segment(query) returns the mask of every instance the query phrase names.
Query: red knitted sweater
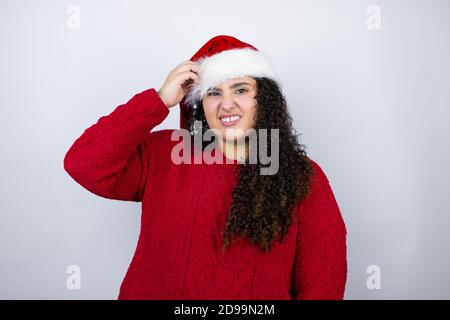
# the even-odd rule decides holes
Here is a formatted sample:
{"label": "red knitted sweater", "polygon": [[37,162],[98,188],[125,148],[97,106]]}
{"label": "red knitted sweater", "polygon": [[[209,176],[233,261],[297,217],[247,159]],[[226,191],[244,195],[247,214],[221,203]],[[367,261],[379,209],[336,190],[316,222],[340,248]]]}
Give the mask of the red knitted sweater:
{"label": "red knitted sweater", "polygon": [[171,149],[179,141],[171,141],[172,130],[150,131],[165,119],[169,111],[154,88],[141,92],[90,127],[72,144],[64,159],[64,168],[74,180],[86,189],[99,196],[111,199],[142,202],[141,228],[136,250],[120,288],[118,299],[339,299],[343,299],[347,275],[346,242],[346,228],[328,180],[318,164],[311,159],[315,172],[311,179],[311,194],[296,207],[294,218],[285,242],[274,241],[270,252],[265,253],[246,238],[237,239],[226,252],[221,251],[221,236],[231,204],[232,196],[231,192],[237,180],[236,167],[240,164],[174,164],[171,160]]}

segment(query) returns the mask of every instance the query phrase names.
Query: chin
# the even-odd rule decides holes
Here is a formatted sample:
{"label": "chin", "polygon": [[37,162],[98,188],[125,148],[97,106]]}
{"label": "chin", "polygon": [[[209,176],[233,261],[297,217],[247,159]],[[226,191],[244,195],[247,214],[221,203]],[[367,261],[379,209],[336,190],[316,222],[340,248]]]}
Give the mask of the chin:
{"label": "chin", "polygon": [[221,130],[221,135],[224,139],[225,141],[230,142],[236,142],[243,141],[245,138],[246,137],[244,129],[229,129],[228,128],[229,132],[224,131],[226,130]]}

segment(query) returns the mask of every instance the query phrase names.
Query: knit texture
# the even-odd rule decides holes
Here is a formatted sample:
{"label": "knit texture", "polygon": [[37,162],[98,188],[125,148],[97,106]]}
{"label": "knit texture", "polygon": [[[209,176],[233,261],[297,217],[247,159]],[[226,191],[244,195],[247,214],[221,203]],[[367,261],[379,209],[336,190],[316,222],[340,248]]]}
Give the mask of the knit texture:
{"label": "knit texture", "polygon": [[239,164],[235,161],[231,164],[193,164],[175,164],[171,159],[172,148],[180,142],[171,140],[171,136],[175,129],[150,132],[168,116],[169,110],[153,87],[139,93],[88,128],[83,133],[71,146],[64,158],[64,169],[79,184],[96,195],[110,199],[142,202],[141,227],[136,250],[120,287],[118,299],[278,299],[282,300],[301,299],[343,299],[347,276],[346,241],[346,227],[328,180],[320,166],[309,157],[315,171],[311,179],[311,194],[296,206],[293,222],[289,229],[285,242],[274,241],[270,252],[265,253],[257,246],[251,244],[249,238],[240,238],[225,252],[221,251],[222,232],[231,206],[233,189],[238,180]]}

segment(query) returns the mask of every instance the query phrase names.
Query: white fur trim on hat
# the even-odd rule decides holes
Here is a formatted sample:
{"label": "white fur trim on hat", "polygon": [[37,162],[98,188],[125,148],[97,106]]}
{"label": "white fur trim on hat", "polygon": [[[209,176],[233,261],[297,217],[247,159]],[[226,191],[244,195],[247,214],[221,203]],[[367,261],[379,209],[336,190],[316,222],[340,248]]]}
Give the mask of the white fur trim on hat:
{"label": "white fur trim on hat", "polygon": [[185,98],[185,103],[190,106],[194,106],[196,102],[201,100],[205,95],[208,89],[219,86],[221,82],[228,79],[248,76],[257,77],[265,77],[270,78],[279,83],[279,80],[272,65],[267,57],[260,51],[249,48],[241,48],[237,49],[226,50],[218,53],[210,57],[205,57],[198,60],[200,69],[199,76],[200,84],[193,83],[189,88]]}

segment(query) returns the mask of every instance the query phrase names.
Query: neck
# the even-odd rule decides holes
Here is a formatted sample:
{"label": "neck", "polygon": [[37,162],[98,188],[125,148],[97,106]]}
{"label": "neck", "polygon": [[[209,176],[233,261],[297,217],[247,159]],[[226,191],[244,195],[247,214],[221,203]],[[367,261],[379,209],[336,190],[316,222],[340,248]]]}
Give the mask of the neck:
{"label": "neck", "polygon": [[219,139],[218,141],[219,147],[221,151],[225,156],[226,158],[234,160],[243,161],[247,156],[247,152],[245,143],[245,139],[237,141],[228,141],[230,140],[223,141],[226,139]]}

